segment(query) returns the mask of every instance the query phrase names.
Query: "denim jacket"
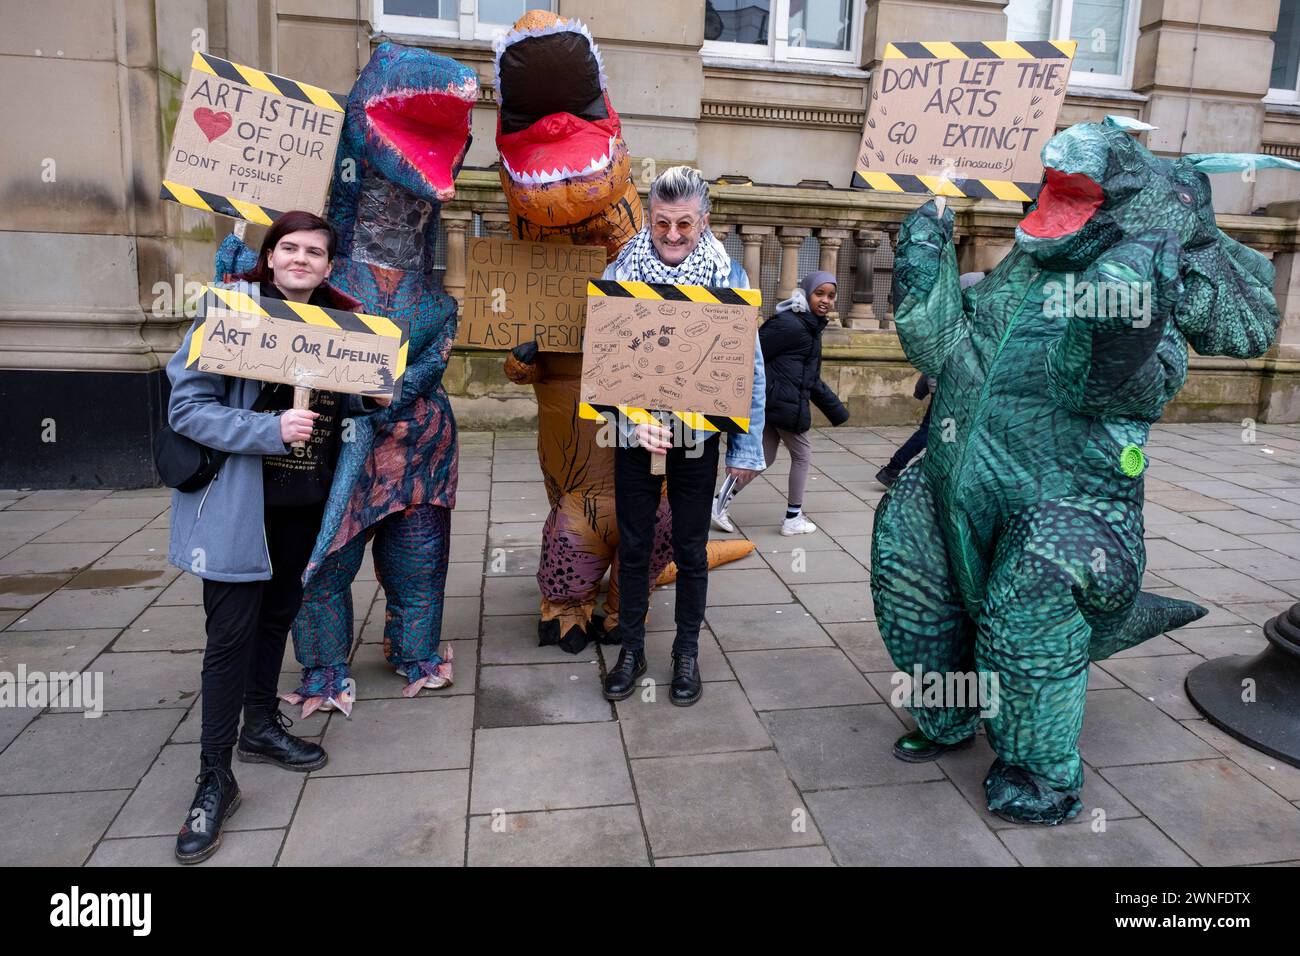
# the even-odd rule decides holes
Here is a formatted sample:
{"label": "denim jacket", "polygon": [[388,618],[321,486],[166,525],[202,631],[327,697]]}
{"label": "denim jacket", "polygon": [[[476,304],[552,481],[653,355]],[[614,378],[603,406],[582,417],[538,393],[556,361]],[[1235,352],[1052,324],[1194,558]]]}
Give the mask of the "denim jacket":
{"label": "denim jacket", "polygon": [[[766,464],[762,444],[762,435],[765,423],[766,380],[763,356],[756,331],[754,364],[748,432],[728,435],[725,466],[756,471],[764,471]],[[729,277],[728,285],[733,288],[750,288],[748,277],[740,263],[733,262]],[[694,429],[691,433],[691,442],[699,443],[716,437],[721,433]],[[625,439],[630,446],[636,444],[632,434],[636,424],[624,421],[623,426]],[[603,279],[615,279],[612,263],[602,275]]]}

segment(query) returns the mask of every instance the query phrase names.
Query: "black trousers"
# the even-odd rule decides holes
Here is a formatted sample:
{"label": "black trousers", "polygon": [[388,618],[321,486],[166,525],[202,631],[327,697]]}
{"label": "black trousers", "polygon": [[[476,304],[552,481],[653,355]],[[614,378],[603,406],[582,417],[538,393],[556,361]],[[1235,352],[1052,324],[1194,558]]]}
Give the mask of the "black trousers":
{"label": "black trousers", "polygon": [[279,676],[289,631],[300,607],[303,593],[301,576],[310,557],[323,516],[324,503],[297,507],[266,507],[265,530],[273,576],[269,581],[231,582],[203,580],[207,641],[202,670],[201,751],[229,751],[236,743],[241,707],[276,705]]}
{"label": "black trousers", "polygon": [[[667,493],[672,512],[672,549],[677,566],[674,655],[698,654],[699,633],[707,606],[707,547],[712,499],[718,464],[720,437],[713,437],[692,448],[673,448],[668,452],[666,467]],[[619,536],[619,623],[624,633],[623,646],[634,651],[643,649],[649,594],[649,562],[654,541],[655,521],[665,477],[650,475],[650,453],[639,447],[615,448],[615,502]]]}
{"label": "black trousers", "polygon": [[891,458],[887,466],[897,471],[902,471],[910,461],[927,448],[930,417],[932,402],[927,407],[924,417],[918,428],[907,440],[904,444]]}

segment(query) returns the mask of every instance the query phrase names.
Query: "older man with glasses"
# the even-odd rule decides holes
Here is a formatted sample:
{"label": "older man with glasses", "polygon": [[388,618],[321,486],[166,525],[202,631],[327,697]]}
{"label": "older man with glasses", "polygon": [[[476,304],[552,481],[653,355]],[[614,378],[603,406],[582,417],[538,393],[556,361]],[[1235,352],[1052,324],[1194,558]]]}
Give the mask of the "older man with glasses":
{"label": "older man with glasses", "polygon": [[[629,698],[647,667],[644,645],[649,586],[648,578],[655,519],[665,478],[651,473],[651,456],[666,456],[667,493],[672,513],[672,547],[677,569],[673,671],[670,699],[674,705],[688,706],[700,699],[702,686],[698,664],[698,640],[707,601],[707,544],[719,453],[717,433],[687,431],[674,441],[674,431],[659,424],[626,424],[622,431],[624,442],[615,451],[615,504],[620,537],[619,560],[620,621],[624,634],[620,657],[607,675],[603,694],[609,700]],[[648,223],[623,249],[604,274],[605,279],[668,284],[749,288],[749,279],[739,263],[734,263],[709,228],[710,200],[707,181],[692,167],[675,166],[662,173],[650,187]],[[756,342],[749,433],[729,436],[726,457],[727,474],[744,482],[766,467],[760,438],[764,424],[765,377],[762,353]]]}

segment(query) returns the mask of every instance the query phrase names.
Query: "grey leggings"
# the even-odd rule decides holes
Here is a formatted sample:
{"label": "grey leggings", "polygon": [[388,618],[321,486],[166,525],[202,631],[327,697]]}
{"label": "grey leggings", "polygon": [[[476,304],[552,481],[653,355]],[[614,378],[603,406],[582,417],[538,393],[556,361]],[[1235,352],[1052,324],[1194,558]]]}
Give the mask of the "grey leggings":
{"label": "grey leggings", "polygon": [[770,467],[775,462],[779,442],[784,444],[791,457],[791,464],[788,479],[788,504],[802,506],[811,460],[811,444],[808,432],[796,433],[767,424],[763,433],[764,462]]}
{"label": "grey leggings", "polygon": [[[763,444],[765,464],[769,467],[775,460],[779,443],[784,443],[792,458],[788,481],[788,504],[802,506],[804,493],[811,461],[811,444],[808,432],[799,433],[787,431],[768,424],[763,431]],[[725,478],[719,492],[720,507],[724,509],[730,502],[758,473],[752,473],[750,479],[739,481],[730,477]]]}

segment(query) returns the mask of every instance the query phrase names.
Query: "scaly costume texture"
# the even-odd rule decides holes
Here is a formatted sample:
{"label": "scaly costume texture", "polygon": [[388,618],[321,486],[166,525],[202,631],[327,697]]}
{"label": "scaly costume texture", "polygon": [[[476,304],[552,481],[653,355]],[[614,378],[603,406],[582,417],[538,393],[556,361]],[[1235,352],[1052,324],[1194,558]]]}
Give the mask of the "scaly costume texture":
{"label": "scaly costume texture", "polygon": [[[513,234],[521,239],[605,246],[610,259],[642,228],[642,206],[629,174],[629,157],[618,115],[609,101],[600,54],[586,26],[545,11],[530,11],[496,42],[496,76],[500,106],[497,141],[501,157],[501,181],[508,203]],[[551,509],[545,522],[537,580],[542,593],[538,643],[559,645],[578,654],[590,639],[619,644],[617,568],[611,574],[603,622],[592,617],[602,578],[616,561],[618,536],[614,510],[613,450],[596,444],[601,425],[577,417],[582,354],[540,353],[525,349],[506,358],[505,373],[515,383],[533,385],[538,401],[538,453]],[[667,498],[660,506],[651,563],[652,582],[671,559]]]}
{"label": "scaly costume texture", "polygon": [[[296,696],[308,711],[328,699],[346,707],[353,625],[351,584],[360,566],[366,540],[374,536],[376,575],[388,599],[384,643],[387,659],[408,682],[408,697],[426,685],[445,686],[451,666],[439,649],[450,523],[457,482],[456,425],[442,379],[457,329],[457,307],[433,272],[440,206],[454,196],[454,179],[468,149],[470,116],[478,90],[475,71],[449,58],[385,42],[376,49],[349,96],[327,214],[340,235],[330,283],[361,301],[364,312],[404,319],[410,326],[408,363],[402,390],[390,407],[354,420],[352,439],[343,443],[320,534],[306,571],[304,602],[293,629],[296,655],[305,672]],[[218,254],[218,266],[245,247],[231,236]]]}
{"label": "scaly costume texture", "polygon": [[[1270,262],[1217,229],[1206,171],[1245,167],[1222,154],[1159,159],[1110,121],[1067,128],[1044,145],[1045,187],[1017,230],[1015,247],[991,274],[964,292],[959,287],[950,208],[939,218],[931,201],[909,216],[900,230],[894,280],[897,329],[909,359],[922,373],[939,377],[927,455],[904,473],[876,511],[872,550],[872,589],[880,631],[897,667],[907,673],[992,672],[1000,683],[984,725],[997,758],[985,782],[990,810],[1017,821],[1055,824],[1079,812],[1083,774],[1077,744],[1083,718],[1088,664],[1203,616],[1203,607],[1139,591],[1146,560],[1143,542],[1143,447],[1149,428],[1186,379],[1188,343],[1201,355],[1258,356],[1269,348],[1279,323]],[[909,708],[923,734],[944,745],[968,739],[980,725],[979,707],[942,705]]]}

